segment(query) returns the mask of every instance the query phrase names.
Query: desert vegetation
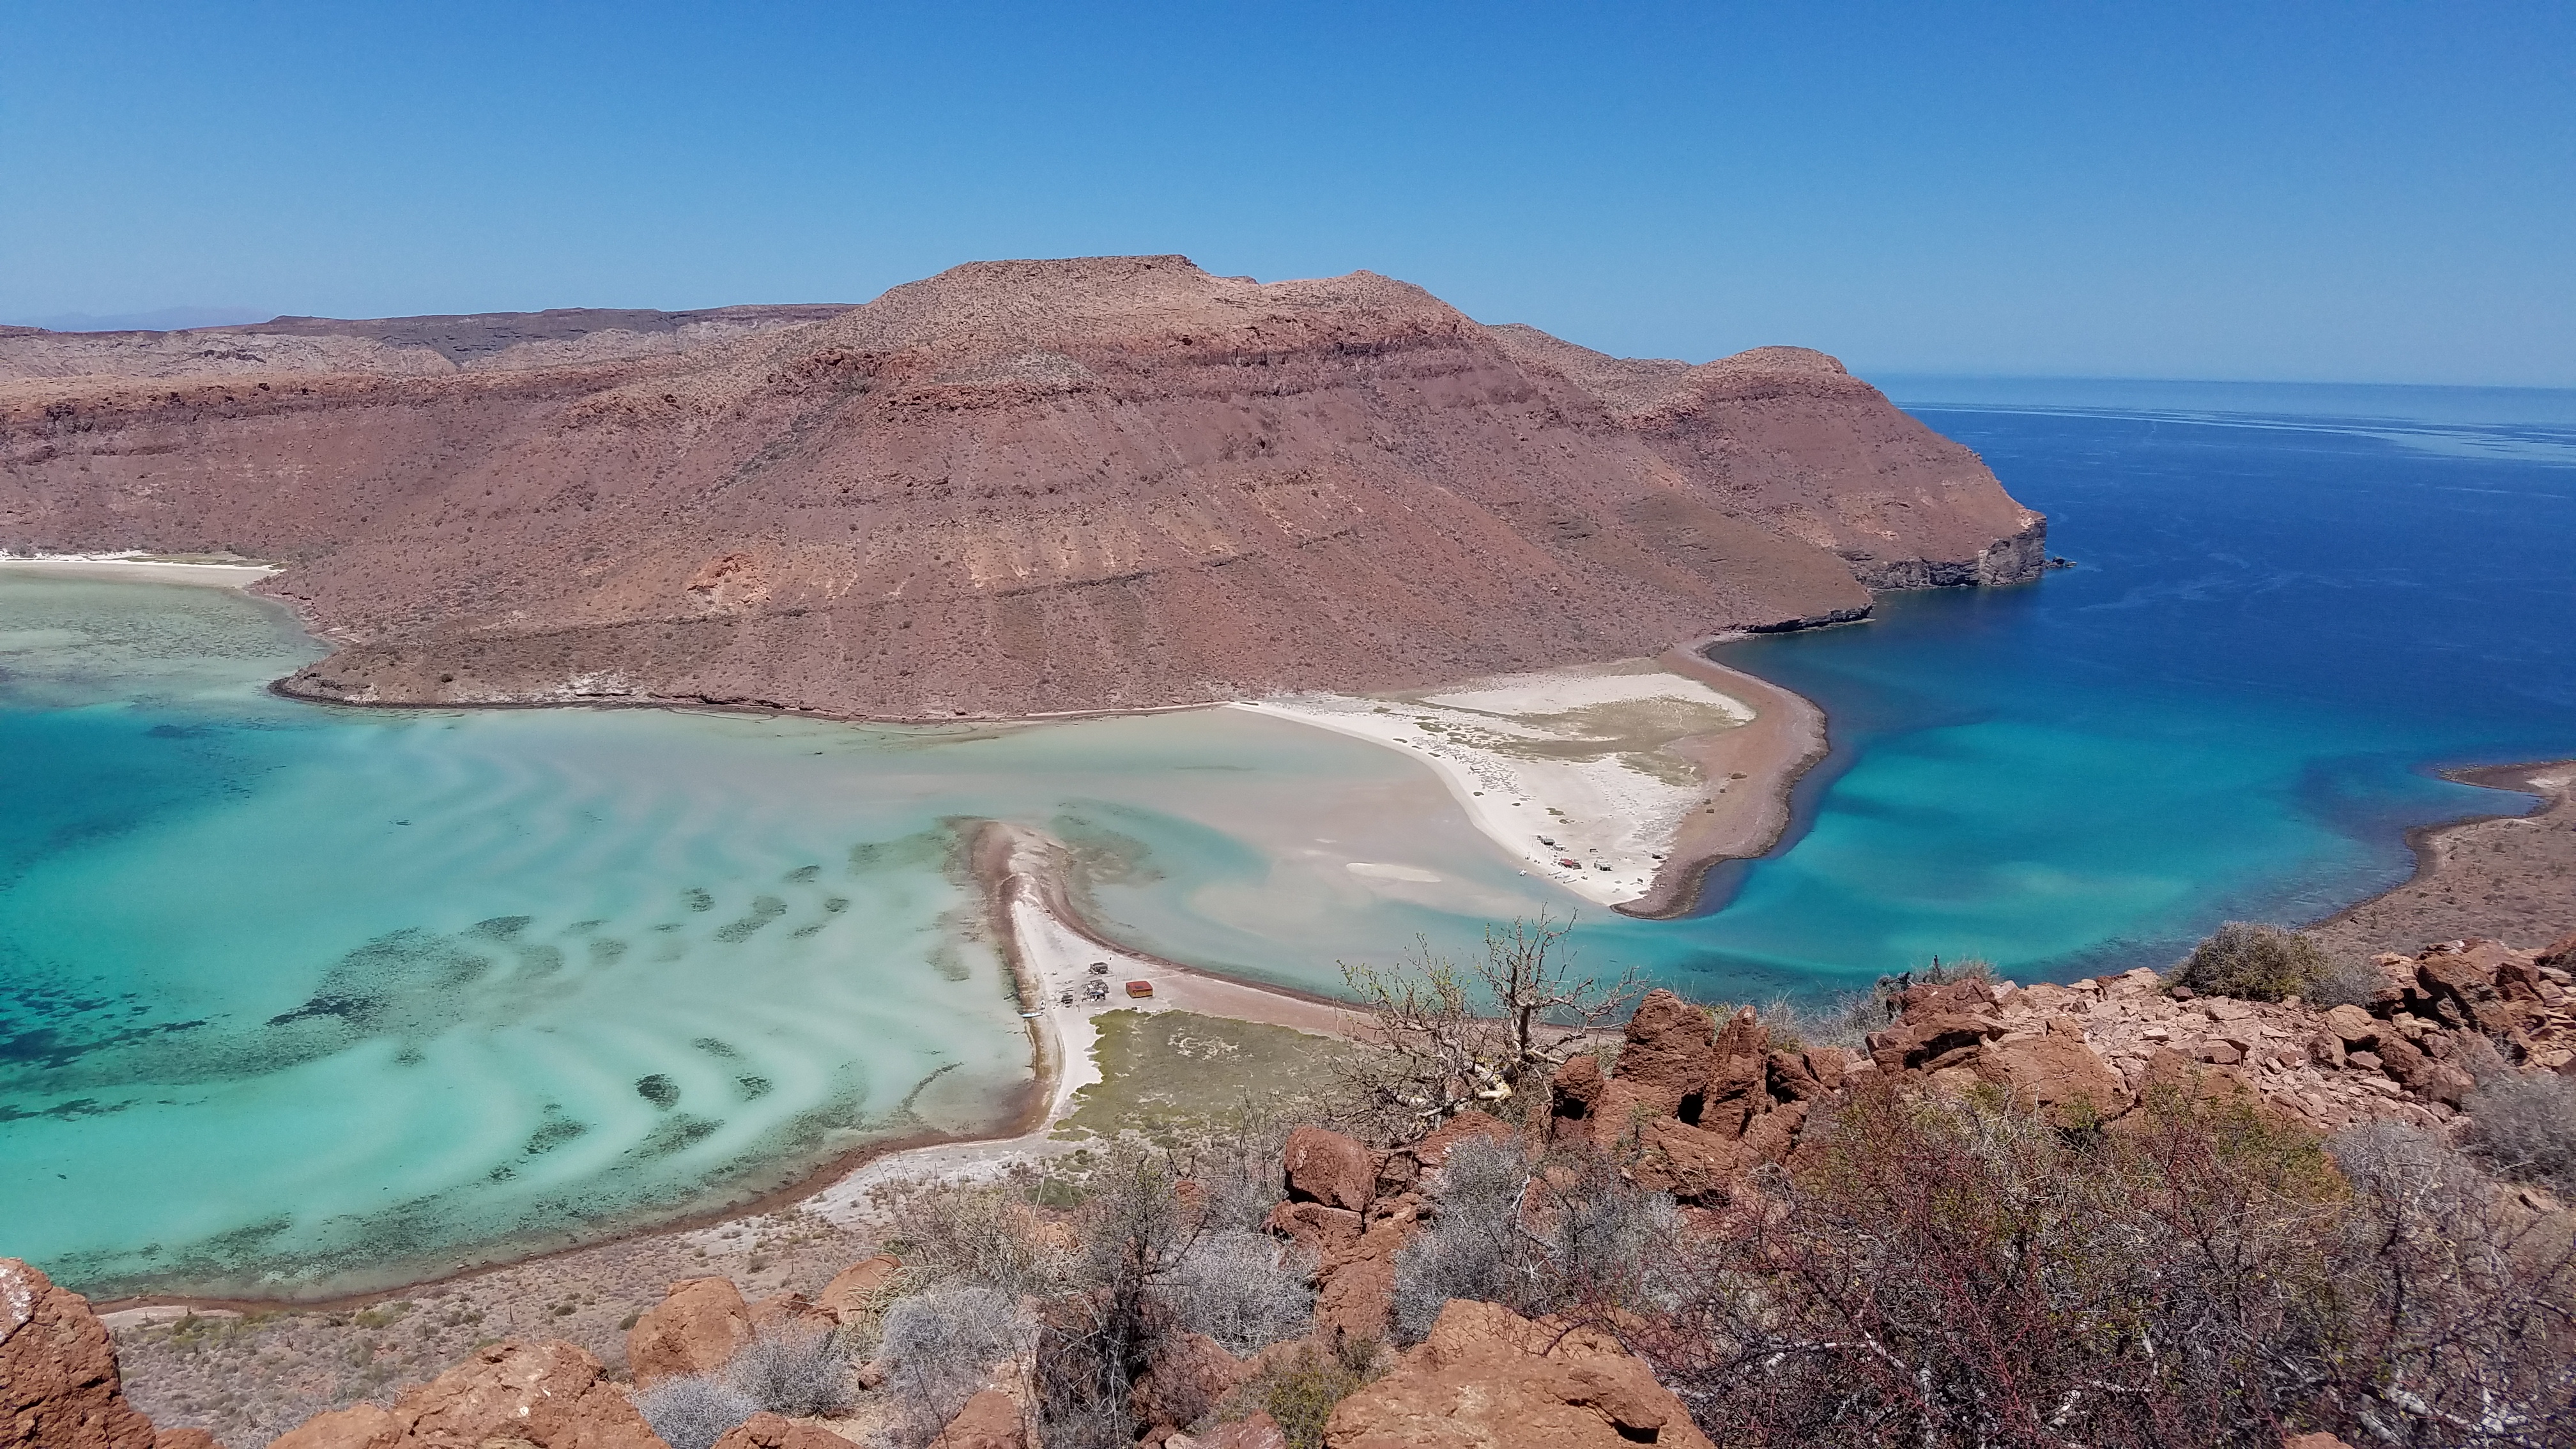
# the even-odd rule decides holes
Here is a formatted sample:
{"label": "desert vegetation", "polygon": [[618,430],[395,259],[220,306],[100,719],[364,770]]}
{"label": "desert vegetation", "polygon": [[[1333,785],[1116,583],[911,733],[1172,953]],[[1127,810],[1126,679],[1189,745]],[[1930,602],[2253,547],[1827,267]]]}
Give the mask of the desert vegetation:
{"label": "desert vegetation", "polygon": [[[1128,1449],[1412,1449],[1432,1422],[1519,1448],[1598,1449],[1622,1444],[2233,1449],[2453,1446],[2536,1449],[2576,1440],[2576,1008],[2570,943],[2539,953],[2468,941],[2370,962],[2360,1002],[2300,1003],[2338,972],[2277,930],[2227,927],[2174,971],[2022,988],[1977,960],[1935,962],[1809,1012],[1706,1005],[1577,972],[1548,922],[1492,933],[1481,958],[1353,975],[1383,1031],[1277,1098],[1148,1102],[1139,1123],[994,1174],[890,1185],[872,1203],[884,1251],[839,1273],[816,1300],[789,1289],[750,1303],[727,1276],[690,1277],[628,1323],[629,1390],[571,1344],[496,1344],[395,1404],[322,1416],[294,1449],[430,1444],[406,1428],[538,1392],[682,1449]],[[1183,1055],[1202,1028],[1181,1021],[1134,1049]],[[377,1334],[402,1316],[392,1308],[359,1316]]]}

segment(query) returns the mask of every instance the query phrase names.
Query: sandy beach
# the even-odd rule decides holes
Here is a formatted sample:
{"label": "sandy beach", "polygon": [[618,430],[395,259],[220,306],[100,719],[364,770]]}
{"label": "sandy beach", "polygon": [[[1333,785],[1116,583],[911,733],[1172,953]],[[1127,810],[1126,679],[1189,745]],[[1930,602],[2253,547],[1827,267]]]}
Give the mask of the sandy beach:
{"label": "sandy beach", "polygon": [[[1788,822],[1787,787],[1825,748],[1821,712],[1787,690],[1706,660],[1695,646],[1678,646],[1659,658],[1497,677],[1432,691],[1374,696],[1287,694],[1231,706],[1366,739],[1417,758],[1436,774],[1479,830],[1536,874],[1586,898],[1636,915],[1662,916],[1686,911],[1709,864],[1767,850]],[[1395,868],[1354,862],[1355,874]]]}
{"label": "sandy beach", "polygon": [[[1321,1035],[1349,1035],[1355,1018],[1339,1003],[1217,976],[1111,944],[1085,929],[1067,894],[1063,846],[1035,829],[997,822],[979,825],[969,847],[973,871],[985,890],[995,943],[1016,980],[1030,1034],[1039,1108],[1000,1136],[927,1145],[883,1154],[854,1168],[802,1201],[802,1209],[837,1225],[856,1227],[870,1221],[873,1193],[890,1183],[932,1177],[973,1179],[1008,1170],[1013,1164],[1070,1150],[1074,1144],[1057,1140],[1054,1130],[1073,1109],[1077,1092],[1101,1080],[1094,1015],[1110,1010],[1179,1011],[1278,1025]],[[1084,994],[1092,982],[1106,983],[1107,995],[1094,1001]],[[1148,983],[1151,996],[1130,996],[1129,982]]]}
{"label": "sandy beach", "polygon": [[151,582],[237,589],[244,589],[280,571],[277,565],[247,562],[199,561],[136,553],[127,554],[0,556],[0,570],[116,582]]}

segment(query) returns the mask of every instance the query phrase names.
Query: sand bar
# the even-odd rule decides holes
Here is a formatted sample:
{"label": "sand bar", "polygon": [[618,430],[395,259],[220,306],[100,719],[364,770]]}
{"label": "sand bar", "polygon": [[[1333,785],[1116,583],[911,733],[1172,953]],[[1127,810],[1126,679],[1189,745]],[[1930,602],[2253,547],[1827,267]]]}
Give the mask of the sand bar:
{"label": "sand bar", "polygon": [[[998,1137],[933,1144],[885,1153],[851,1170],[803,1201],[805,1210],[853,1227],[870,1219],[873,1191],[891,1183],[928,1178],[971,1180],[997,1175],[1016,1163],[1068,1151],[1080,1144],[1054,1139],[1053,1130],[1073,1110],[1075,1093],[1101,1080],[1094,1014],[1108,1010],[1179,1011],[1278,1025],[1325,1035],[1348,1035],[1355,1025],[1350,1010],[1335,1002],[1216,976],[1110,943],[1085,928],[1069,897],[1065,848],[1051,837],[1028,827],[989,821],[978,828],[969,848],[973,869],[987,896],[990,928],[1018,987],[1031,1037],[1039,1107]],[[1152,984],[1151,997],[1130,997],[1125,986],[1133,980]],[[1088,1000],[1084,989],[1094,981],[1107,983],[1105,998]]]}
{"label": "sand bar", "polygon": [[1647,916],[1687,910],[1709,863],[1768,850],[1788,821],[1787,787],[1824,752],[1822,712],[1790,691],[1709,661],[1692,645],[1657,658],[1498,677],[1431,691],[1371,696],[1288,694],[1232,706],[1371,740],[1420,760],[1437,775],[1478,828],[1535,875],[1595,902]]}

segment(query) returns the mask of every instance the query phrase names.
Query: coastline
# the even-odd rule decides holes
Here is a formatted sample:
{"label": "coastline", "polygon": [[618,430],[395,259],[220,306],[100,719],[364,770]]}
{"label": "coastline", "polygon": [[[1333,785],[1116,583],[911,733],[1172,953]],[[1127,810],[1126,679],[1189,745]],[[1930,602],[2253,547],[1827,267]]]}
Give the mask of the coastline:
{"label": "coastline", "polygon": [[1793,692],[1705,658],[1706,639],[1675,646],[1657,657],[1473,680],[1439,689],[1373,696],[1285,695],[1229,705],[1369,741],[1417,760],[1432,771],[1476,828],[1532,876],[1623,914],[1658,919],[1687,915],[1711,866],[1771,849],[1790,822],[1790,790],[1826,752],[1823,711]]}
{"label": "coastline", "polygon": [[1676,646],[1659,658],[1671,669],[1698,677],[1752,706],[1756,717],[1744,728],[1688,747],[1707,778],[1741,772],[1746,786],[1727,806],[1688,816],[1673,842],[1668,861],[1645,896],[1615,908],[1644,919],[1676,919],[1695,907],[1707,872],[1724,861],[1759,857],[1774,848],[1792,823],[1792,789],[1829,752],[1828,721],[1822,708],[1795,692],[1711,659],[1705,651],[1719,640],[1712,637]]}
{"label": "coastline", "polygon": [[2545,945],[2576,926],[2576,758],[2438,771],[2444,780],[2537,796],[2535,808],[2518,812],[2479,813],[2410,829],[2405,836],[2416,866],[2407,880],[2301,928],[2330,950],[2367,957],[2387,950],[2411,953],[2432,942],[2487,935],[2523,949]]}
{"label": "coastline", "polygon": [[[509,1256],[364,1291],[312,1298],[137,1294],[98,1300],[94,1308],[115,1327],[162,1321],[181,1313],[343,1312],[464,1285],[549,1277],[568,1260],[664,1251],[671,1258],[717,1245],[728,1230],[759,1220],[794,1214],[855,1234],[869,1226],[871,1191],[889,1183],[928,1176],[971,1177],[1074,1148],[1050,1135],[1073,1107],[1074,1093],[1099,1080],[1094,1010],[1182,1011],[1289,1027],[1316,1035],[1348,1036],[1354,1024],[1344,1004],[1322,996],[1240,981],[1112,944],[1084,923],[1070,901],[1062,845],[1030,827],[986,820],[975,824],[964,844],[969,868],[985,895],[987,928],[1023,1003],[1045,1003],[1028,1023],[1032,1074],[1011,1112],[984,1134],[922,1134],[868,1143],[745,1201],[670,1217],[541,1252]],[[1110,962],[1111,997],[1095,1005],[1079,1001],[1078,988],[1094,960]],[[1154,997],[1130,1000],[1121,988],[1129,979],[1154,982]],[[1068,985],[1077,988],[1077,1004],[1065,1009],[1057,999]]]}
{"label": "coastline", "polygon": [[123,554],[42,554],[26,556],[0,554],[0,570],[119,583],[162,583],[244,590],[280,572],[278,565],[246,561],[187,560],[131,553]]}

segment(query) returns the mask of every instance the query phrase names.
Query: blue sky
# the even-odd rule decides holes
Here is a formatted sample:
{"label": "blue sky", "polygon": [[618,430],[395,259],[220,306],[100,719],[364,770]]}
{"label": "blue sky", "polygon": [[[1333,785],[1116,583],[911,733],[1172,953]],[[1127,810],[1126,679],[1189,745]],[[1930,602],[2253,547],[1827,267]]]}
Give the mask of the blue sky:
{"label": "blue sky", "polygon": [[2576,5],[1182,5],[128,4],[0,0],[0,320],[204,306],[335,315],[848,299],[976,257],[1181,251],[1213,271],[1277,278],[1371,269],[1420,283],[1484,321],[1526,321],[1607,351],[1700,359],[1767,342],[1823,346],[1861,370],[2576,385]]}

